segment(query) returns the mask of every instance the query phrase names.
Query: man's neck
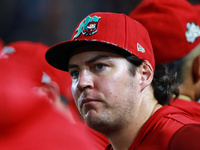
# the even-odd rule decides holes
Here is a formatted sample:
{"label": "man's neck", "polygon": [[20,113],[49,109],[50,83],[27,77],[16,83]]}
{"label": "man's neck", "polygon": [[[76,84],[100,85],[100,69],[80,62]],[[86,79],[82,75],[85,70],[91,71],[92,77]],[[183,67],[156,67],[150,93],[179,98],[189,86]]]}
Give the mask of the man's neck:
{"label": "man's neck", "polygon": [[[122,129],[120,130],[117,131],[119,132],[112,133],[112,135],[107,136],[114,150],[127,150],[131,145],[137,136],[142,127],[145,123],[158,109],[162,107],[162,105],[158,104],[157,101],[152,105],[151,109],[147,108],[143,110],[145,110],[145,112],[141,112],[141,110],[138,110],[140,115],[139,115],[132,120],[129,124]],[[144,115],[141,115],[142,114]]]}
{"label": "man's neck", "polygon": [[[131,125],[133,126],[128,126],[122,130],[116,133],[114,133],[109,137],[108,138],[111,143],[112,146],[114,150],[127,150],[130,146],[137,136],[141,127],[140,126],[139,124],[135,123],[133,124]],[[131,128],[135,127],[134,128],[134,129]]]}

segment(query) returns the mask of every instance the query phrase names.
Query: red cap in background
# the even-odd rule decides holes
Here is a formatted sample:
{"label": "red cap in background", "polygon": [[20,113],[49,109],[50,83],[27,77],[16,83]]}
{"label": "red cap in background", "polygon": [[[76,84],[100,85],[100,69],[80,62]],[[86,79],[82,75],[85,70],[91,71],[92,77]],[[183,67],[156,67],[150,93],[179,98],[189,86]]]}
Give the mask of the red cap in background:
{"label": "red cap in background", "polygon": [[192,5],[188,1],[184,0],[144,0],[128,15],[138,21],[145,26],[149,33],[151,40],[154,52],[155,58],[155,62],[157,65],[171,62],[179,59],[185,56],[195,48],[199,44],[200,40],[200,19],[199,15]]}
{"label": "red cap in background", "polygon": [[0,91],[0,98],[1,96],[0,105],[0,121],[13,121],[23,117],[37,105],[45,101],[43,100],[48,101],[47,97],[46,97],[37,91],[37,87],[40,87],[44,85],[52,82],[56,82],[59,86],[62,95],[66,96],[70,100],[72,100],[71,89],[71,79],[67,73],[63,71],[54,68],[47,63],[45,59],[45,53],[49,47],[41,43],[37,43],[26,41],[18,41],[9,44],[0,50],[0,71],[1,69],[0,78],[0,84],[1,82]]}
{"label": "red cap in background", "polygon": [[198,13],[199,15],[200,13],[200,4],[195,4],[193,5],[196,10]]}

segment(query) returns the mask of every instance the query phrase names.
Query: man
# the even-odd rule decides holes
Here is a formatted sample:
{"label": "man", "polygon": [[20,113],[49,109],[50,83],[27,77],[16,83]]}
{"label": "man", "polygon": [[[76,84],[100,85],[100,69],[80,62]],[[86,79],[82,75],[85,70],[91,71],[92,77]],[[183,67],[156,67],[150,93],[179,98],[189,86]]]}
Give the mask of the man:
{"label": "man", "polygon": [[194,118],[200,121],[200,104],[197,102],[200,97],[200,32],[200,20],[199,15],[196,10],[196,6],[191,5],[188,1],[182,0],[176,0],[178,1],[170,0],[167,1],[163,0],[147,0],[142,2],[130,13],[130,17],[131,17],[137,20],[143,24],[147,29],[150,35],[155,56],[156,70],[162,70],[162,64],[169,66],[173,73],[177,75],[177,82],[180,86],[180,95],[176,102],[172,101],[170,105],[175,105],[185,110],[190,112]]}
{"label": "man", "polygon": [[[190,149],[195,148],[200,148],[199,141],[197,140],[200,136],[200,124],[195,121],[190,119],[190,114],[179,109],[173,106],[161,106],[168,102],[173,94],[178,95],[178,91],[177,87],[174,83],[174,76],[170,74],[156,74],[154,78],[154,56],[150,40],[146,29],[138,22],[123,14],[109,13],[92,13],[82,20],[76,28],[72,36],[71,40],[60,43],[53,46],[47,51],[46,56],[47,61],[53,66],[59,69],[69,72],[72,78],[72,91],[75,102],[87,125],[92,128],[104,134],[108,138],[111,143],[106,149],[122,150],[133,149],[145,149],[160,150],[182,148]],[[189,136],[192,134],[191,140],[182,139],[185,136]]]}
{"label": "man", "polygon": [[[97,150],[102,148],[104,143],[98,143],[93,139],[97,136],[91,134],[85,126],[84,124],[75,122],[71,114],[71,110],[65,111],[65,114],[61,112],[57,105],[53,105],[60,99],[60,94],[67,97],[66,86],[67,85],[64,72],[55,69],[46,62],[44,58],[46,51],[49,47],[41,43],[38,43],[26,41],[18,41],[9,44],[0,50],[0,84],[1,82],[0,91],[0,150],[14,150],[12,149],[20,150],[53,149],[57,150],[76,149],[86,149]],[[69,109],[66,106],[65,109]]]}

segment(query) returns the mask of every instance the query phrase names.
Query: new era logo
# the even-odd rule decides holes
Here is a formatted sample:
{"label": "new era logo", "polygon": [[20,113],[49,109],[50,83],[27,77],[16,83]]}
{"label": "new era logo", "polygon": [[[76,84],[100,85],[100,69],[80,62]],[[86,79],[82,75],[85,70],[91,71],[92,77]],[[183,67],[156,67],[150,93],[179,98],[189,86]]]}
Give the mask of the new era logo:
{"label": "new era logo", "polygon": [[193,23],[187,23],[186,28],[187,26],[187,30],[185,34],[186,38],[188,42],[193,43],[199,36],[200,38],[200,29],[198,25],[196,23],[192,22]]}
{"label": "new era logo", "polygon": [[138,42],[137,45],[137,50],[142,52],[143,54],[145,51],[145,50]]}

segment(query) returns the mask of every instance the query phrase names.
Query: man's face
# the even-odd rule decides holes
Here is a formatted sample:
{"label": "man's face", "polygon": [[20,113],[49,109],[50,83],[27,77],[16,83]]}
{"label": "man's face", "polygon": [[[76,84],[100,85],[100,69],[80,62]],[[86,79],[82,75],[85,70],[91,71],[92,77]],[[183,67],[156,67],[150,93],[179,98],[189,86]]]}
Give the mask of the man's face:
{"label": "man's face", "polygon": [[104,47],[85,46],[78,49],[74,55],[70,58],[69,65],[69,72],[72,78],[72,91],[74,99],[79,110],[81,114],[84,118],[87,125],[96,130],[100,132],[107,132],[109,127],[110,131],[118,128],[130,122],[134,117],[135,112],[135,108],[137,105],[137,95],[139,90],[138,86],[139,82],[137,79],[137,72],[135,77],[132,76],[129,70],[130,65],[128,61],[116,53],[110,52],[108,48]]}

